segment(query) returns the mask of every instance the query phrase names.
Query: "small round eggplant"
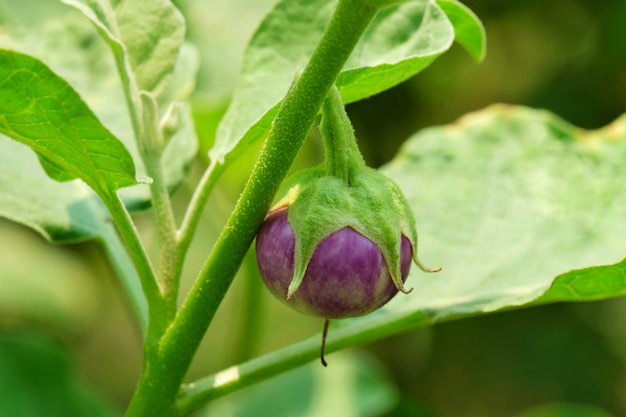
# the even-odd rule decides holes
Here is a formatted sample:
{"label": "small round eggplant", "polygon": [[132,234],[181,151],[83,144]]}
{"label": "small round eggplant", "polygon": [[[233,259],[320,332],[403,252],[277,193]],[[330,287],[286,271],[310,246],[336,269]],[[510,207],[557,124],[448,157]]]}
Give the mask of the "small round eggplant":
{"label": "small round eggplant", "polygon": [[[307,265],[305,273],[299,288],[288,298],[288,288],[294,276],[294,261],[295,237],[287,215],[287,208],[282,208],[269,213],[257,236],[256,246],[257,258],[260,273],[267,287],[274,296],[300,312],[328,319],[338,319],[365,315],[381,307],[397,294],[398,290],[391,277],[382,253],[377,245],[350,227],[346,227],[332,233],[320,241]],[[402,283],[406,280],[412,261],[412,248],[408,238],[402,235],[400,253],[400,268]]]}

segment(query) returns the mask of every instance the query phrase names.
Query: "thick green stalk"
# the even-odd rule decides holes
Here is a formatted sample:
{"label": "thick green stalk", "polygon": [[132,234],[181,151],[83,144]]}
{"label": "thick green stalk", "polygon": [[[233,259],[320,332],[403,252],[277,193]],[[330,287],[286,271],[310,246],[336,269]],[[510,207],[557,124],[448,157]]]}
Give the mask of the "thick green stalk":
{"label": "thick green stalk", "polygon": [[294,160],[329,90],[362,34],[377,12],[377,8],[362,0],[341,0],[319,44],[299,79],[294,84],[283,100],[269,136],[234,211],[219,238],[199,277],[172,324],[167,330],[154,354],[146,358],[138,386],[127,412],[127,417],[146,416],[156,417],[170,415],[176,394],[206,330],[232,281],[270,206],[274,195]]}

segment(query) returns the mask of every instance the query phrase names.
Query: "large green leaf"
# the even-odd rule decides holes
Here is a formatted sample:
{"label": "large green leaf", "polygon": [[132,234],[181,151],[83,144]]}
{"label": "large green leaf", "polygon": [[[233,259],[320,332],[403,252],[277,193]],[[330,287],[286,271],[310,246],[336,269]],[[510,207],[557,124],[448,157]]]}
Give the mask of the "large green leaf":
{"label": "large green leaf", "polygon": [[[231,105],[218,129],[215,146],[210,153],[211,158],[221,161],[234,150],[233,157],[246,145],[262,137],[268,130],[277,105],[285,94],[296,73],[304,67],[319,40],[336,4],[336,0],[283,0],[268,14],[251,40],[245,53],[239,83]],[[349,103],[375,94],[391,87],[411,77],[426,67],[450,47],[455,38],[454,26],[434,0],[411,0],[382,11],[374,20],[353,52],[337,82],[345,102]],[[481,27],[475,16],[463,8],[456,8],[457,21],[468,22],[474,18],[476,27]],[[462,31],[458,36],[476,36],[476,31]],[[472,55],[480,55],[476,46],[471,46]],[[473,43],[463,41],[464,46]]]}
{"label": "large green leaf", "polygon": [[122,143],[105,128],[72,87],[40,61],[33,57],[8,50],[0,50],[0,95],[4,98],[0,103],[0,132],[30,147],[37,152],[48,175],[60,182],[79,177],[100,195],[104,197],[119,188],[135,184],[135,173],[132,158]]}
{"label": "large green leaf", "polygon": [[[418,251],[423,261],[443,266],[443,272],[428,276],[415,269],[408,281],[416,290],[408,297],[396,297],[387,309],[394,312],[426,311],[434,319],[463,314],[474,314],[527,303],[542,295],[558,276],[555,288],[568,279],[573,289],[579,283],[590,288],[573,290],[568,296],[560,291],[560,300],[585,300],[619,295],[626,291],[625,282],[615,282],[603,265],[623,270],[626,263],[618,263],[626,253],[625,226],[626,204],[624,159],[626,155],[625,117],[605,129],[589,132],[574,127],[546,112],[499,105],[466,117],[451,126],[426,130],[410,140],[384,172],[397,181],[415,210],[421,241]],[[580,276],[582,271],[571,271],[591,266],[599,266],[585,273],[600,272],[592,279],[570,280],[574,276]]]}

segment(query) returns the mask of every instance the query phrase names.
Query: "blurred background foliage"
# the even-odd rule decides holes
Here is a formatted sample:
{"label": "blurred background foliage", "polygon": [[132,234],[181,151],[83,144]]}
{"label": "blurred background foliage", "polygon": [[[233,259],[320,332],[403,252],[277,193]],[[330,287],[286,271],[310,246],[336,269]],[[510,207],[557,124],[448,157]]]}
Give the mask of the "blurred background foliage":
{"label": "blurred background foliage", "polygon": [[[626,304],[622,298],[585,304],[560,304],[500,313],[418,329],[347,353],[369,370],[355,389],[363,398],[382,393],[368,411],[356,410],[354,415],[400,417],[591,416],[626,415]],[[457,45],[417,77],[393,89],[348,107],[367,163],[376,167],[391,159],[403,141],[423,127],[454,122],[459,116],[498,101],[548,109],[578,126],[592,129],[609,123],[626,110],[626,1],[558,0],[549,1],[475,0],[465,2],[484,22],[488,38],[487,60],[477,66]],[[131,395],[141,364],[141,346],[138,329],[113,273],[97,243],[52,247],[34,232],[0,218],[0,393],[19,390],[7,375],[24,375],[23,387],[50,387],[67,380],[66,392],[78,405],[64,415],[82,415],[93,404],[102,401],[121,411]],[[203,169],[218,121],[228,105],[245,43],[264,13],[272,6],[272,0],[177,0],[176,4],[188,19],[188,39],[198,46],[201,62],[193,110],[202,150],[187,182],[173,196],[180,215]],[[189,377],[196,378],[302,339],[320,330],[322,321],[297,314],[270,297],[260,283],[253,255],[249,255],[198,353]],[[183,296],[237,199],[259,148],[250,150],[227,171],[210,201],[186,267]],[[68,11],[50,0],[4,1],[0,1],[0,41],[11,30],[27,31]],[[314,133],[301,152],[294,169],[315,164],[322,158],[322,147]],[[150,249],[157,251],[150,211],[135,216]],[[249,415],[222,402],[215,405],[214,415]],[[242,403],[259,401],[259,392],[245,390]],[[329,355],[330,367],[349,366],[338,355]],[[304,382],[308,374],[293,374],[287,377]],[[283,415],[297,415],[286,405]],[[325,415],[319,408],[306,415]],[[41,365],[41,357],[53,358]],[[116,415],[107,409],[100,415]]]}

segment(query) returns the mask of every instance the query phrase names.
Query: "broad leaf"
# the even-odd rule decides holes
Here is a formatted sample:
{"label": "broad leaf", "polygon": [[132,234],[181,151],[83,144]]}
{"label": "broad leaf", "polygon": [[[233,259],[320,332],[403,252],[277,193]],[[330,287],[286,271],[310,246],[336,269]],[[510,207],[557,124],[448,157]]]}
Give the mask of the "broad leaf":
{"label": "broad leaf", "polygon": [[[211,158],[222,162],[234,150],[233,157],[248,144],[262,137],[267,133],[277,105],[286,92],[296,73],[304,67],[319,40],[336,4],[335,0],[282,0],[267,16],[251,40],[245,53],[238,87],[230,107],[219,127],[215,145],[210,154]],[[454,26],[434,0],[412,0],[381,11],[366,32],[337,80],[344,102],[349,103],[375,94],[402,82],[425,68],[450,47],[455,38]],[[465,32],[475,38],[476,31],[462,31],[456,38],[465,45],[471,45],[472,56],[480,53],[471,40],[464,41]],[[475,17],[467,12],[456,19],[465,24]],[[478,20],[473,23],[480,28]]]}
{"label": "broad leaf", "polygon": [[49,175],[60,181],[66,181],[73,178],[80,178],[93,188],[100,196],[105,196],[122,187],[135,184],[133,160],[121,142],[106,129],[70,85],[37,59],[10,50],[0,50],[0,96],[5,98],[0,104],[0,132],[31,147],[43,161],[43,165]]}
{"label": "broad leaf", "polygon": [[153,92],[156,96],[164,89],[175,66],[179,49],[183,42],[185,29],[183,17],[169,0],[158,0],[147,2],[140,0],[129,0],[118,2],[114,8],[110,2],[97,0],[63,0],[63,2],[78,9],[93,23],[112,48],[123,73],[141,90]]}
{"label": "broad leaf", "polygon": [[[32,151],[0,135],[0,181],[2,185],[0,196],[0,215],[33,228],[53,242],[63,243],[95,239],[101,242],[117,271],[135,309],[141,326],[145,329],[147,318],[146,303],[135,271],[126,254],[102,202],[85,184],[75,181],[61,184],[47,178]],[[137,151],[116,66],[104,42],[100,41],[92,25],[75,11],[61,16],[50,16],[50,20],[25,29],[9,27],[2,43],[40,57],[57,73],[66,78],[102,121],[117,137],[121,138],[135,161],[138,175],[144,176],[145,172]],[[196,154],[197,142],[188,106],[185,102],[194,87],[197,57],[193,47],[184,44],[169,82],[160,95],[160,109],[163,114],[173,100],[182,102],[178,113],[178,127],[169,141],[163,155],[163,165],[169,189],[174,189],[186,176],[188,165]],[[146,208],[149,204],[150,194],[146,185],[123,188],[120,193],[129,208]],[[56,166],[47,160],[43,163],[49,172],[53,172]]]}
{"label": "broad leaf", "polygon": [[121,40],[125,47],[140,90],[151,91],[157,93],[163,90],[176,64],[178,53],[184,39],[185,29],[184,18],[172,4],[170,0],[155,0],[147,2],[143,0],[126,0],[118,3],[115,9],[115,16]]}
{"label": "broad leaf", "polygon": [[[568,296],[559,290],[560,299],[577,301],[615,296],[626,292],[624,279],[615,283],[606,267],[624,269],[624,263],[616,264],[626,253],[625,228],[622,220],[626,215],[626,196],[623,184],[625,173],[623,163],[626,153],[626,117],[603,129],[590,133],[574,127],[548,113],[518,107],[494,106],[479,113],[468,116],[450,127],[428,129],[411,139],[384,172],[397,181],[415,210],[421,242],[418,251],[423,261],[440,265],[444,271],[435,275],[426,275],[414,268],[408,282],[416,291],[407,297],[396,297],[387,310],[395,312],[425,311],[435,320],[461,314],[473,314],[528,303],[546,292],[556,278],[555,289],[570,278],[597,273],[593,279],[577,279],[570,285],[582,284],[588,288],[573,290]],[[571,271],[594,266],[586,271]]]}

